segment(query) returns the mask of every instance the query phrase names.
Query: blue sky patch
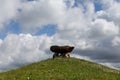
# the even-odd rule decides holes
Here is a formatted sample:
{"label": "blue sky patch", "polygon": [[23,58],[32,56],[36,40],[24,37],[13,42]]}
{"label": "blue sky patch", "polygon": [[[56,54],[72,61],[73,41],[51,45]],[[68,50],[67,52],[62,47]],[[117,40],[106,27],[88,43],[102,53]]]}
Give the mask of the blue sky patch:
{"label": "blue sky patch", "polygon": [[46,25],[39,29],[35,34],[35,35],[39,35],[46,34],[49,36],[51,36],[55,34],[57,30],[56,25],[51,24],[47,24],[49,25]]}
{"label": "blue sky patch", "polygon": [[11,20],[9,24],[6,24],[4,29],[0,31],[0,38],[3,39],[8,35],[6,34],[12,33],[13,34],[17,34],[21,33],[21,30],[18,22]]}
{"label": "blue sky patch", "polygon": [[95,3],[94,1],[95,11],[96,12],[102,10],[102,6],[97,0]]}

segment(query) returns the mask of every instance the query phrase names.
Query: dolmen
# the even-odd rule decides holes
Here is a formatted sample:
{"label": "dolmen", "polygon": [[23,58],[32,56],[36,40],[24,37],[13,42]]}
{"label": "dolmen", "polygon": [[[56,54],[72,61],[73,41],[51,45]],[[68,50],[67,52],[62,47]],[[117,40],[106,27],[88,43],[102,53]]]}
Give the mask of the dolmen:
{"label": "dolmen", "polygon": [[72,52],[74,48],[73,46],[64,46],[52,45],[50,48],[50,49],[54,54],[53,55],[53,59],[56,57],[68,57],[66,58],[70,57],[70,52]]}

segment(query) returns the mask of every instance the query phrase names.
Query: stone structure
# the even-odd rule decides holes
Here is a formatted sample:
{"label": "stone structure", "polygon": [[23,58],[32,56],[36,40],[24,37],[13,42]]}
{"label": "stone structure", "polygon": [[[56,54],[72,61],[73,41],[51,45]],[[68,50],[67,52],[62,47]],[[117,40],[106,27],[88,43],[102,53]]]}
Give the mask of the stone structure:
{"label": "stone structure", "polygon": [[56,57],[61,57],[59,56],[66,57],[70,57],[70,54],[68,53],[73,52],[71,51],[75,48],[72,46],[60,46],[54,45],[50,47],[50,50],[55,53],[53,55],[53,59]]}

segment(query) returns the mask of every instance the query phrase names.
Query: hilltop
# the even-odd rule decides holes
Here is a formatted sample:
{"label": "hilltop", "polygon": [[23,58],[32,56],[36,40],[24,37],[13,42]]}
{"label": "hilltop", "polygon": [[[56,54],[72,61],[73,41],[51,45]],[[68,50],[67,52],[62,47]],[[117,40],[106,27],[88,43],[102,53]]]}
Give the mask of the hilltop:
{"label": "hilltop", "polygon": [[102,65],[98,64],[83,60],[74,58],[56,58],[53,60],[54,59],[49,59],[34,63],[31,64],[18,69],[13,70],[1,73],[0,74],[0,80],[120,80],[120,71],[109,68]]}

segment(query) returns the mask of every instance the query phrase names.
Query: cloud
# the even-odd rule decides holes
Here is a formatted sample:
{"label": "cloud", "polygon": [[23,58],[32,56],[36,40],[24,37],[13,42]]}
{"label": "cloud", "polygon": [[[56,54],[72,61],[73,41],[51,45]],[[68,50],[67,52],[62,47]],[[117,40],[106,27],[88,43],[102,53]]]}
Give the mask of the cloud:
{"label": "cloud", "polygon": [[16,14],[17,14],[17,10],[19,7],[20,1],[18,0],[1,0],[0,3],[0,30],[4,28],[4,25],[9,23],[9,20],[15,18]]}
{"label": "cloud", "polygon": [[116,36],[112,41],[113,46],[119,46],[120,44],[120,37],[118,36]]}
{"label": "cloud", "polygon": [[11,68],[15,68],[20,66],[23,65],[33,62],[34,62],[48,58],[48,57],[52,54],[48,53],[49,54],[45,53],[46,49],[48,50],[49,47],[51,42],[52,38],[45,35],[40,36],[36,37],[38,36],[33,36],[29,34],[18,34],[20,35],[13,34],[9,34],[4,40],[0,40],[0,63],[1,67],[0,65],[0,70],[7,70]]}
{"label": "cloud", "polygon": [[106,37],[107,36],[108,37],[114,35],[119,34],[119,27],[114,24],[114,22],[110,21],[112,22],[107,21],[104,19],[97,19],[91,23],[90,35],[89,36],[94,38],[99,37]]}
{"label": "cloud", "polygon": [[57,1],[49,0],[50,1],[46,0],[38,0],[40,1],[36,1],[36,3],[32,2],[26,2],[22,3],[22,7],[21,8],[22,10],[18,16],[18,19],[20,23],[22,28],[23,28],[23,32],[25,29],[25,33],[26,31],[28,32],[32,32],[32,31],[37,29],[47,24],[56,24],[63,15],[64,14],[66,5],[65,4],[63,0],[55,0]]}
{"label": "cloud", "polygon": [[100,2],[102,5],[104,9],[104,10],[97,12],[98,13],[98,17],[101,18],[103,18],[107,20],[108,21],[113,21],[115,24],[116,25],[120,26],[119,19],[120,21],[120,13],[119,15],[120,9],[119,10],[120,4],[120,2],[116,0],[104,0],[106,1],[102,0]]}

